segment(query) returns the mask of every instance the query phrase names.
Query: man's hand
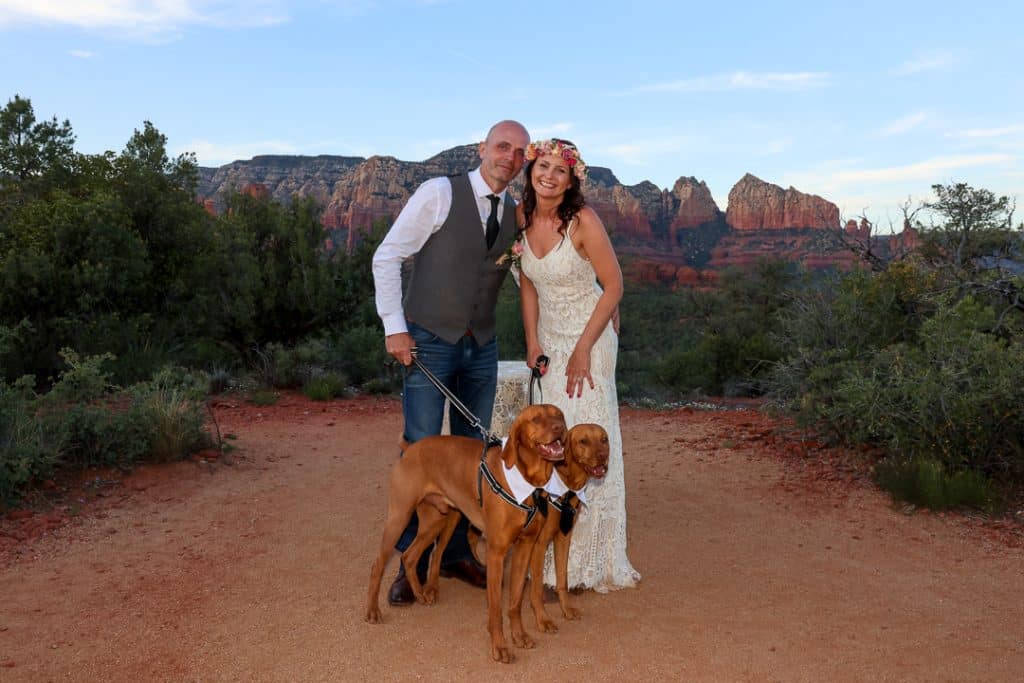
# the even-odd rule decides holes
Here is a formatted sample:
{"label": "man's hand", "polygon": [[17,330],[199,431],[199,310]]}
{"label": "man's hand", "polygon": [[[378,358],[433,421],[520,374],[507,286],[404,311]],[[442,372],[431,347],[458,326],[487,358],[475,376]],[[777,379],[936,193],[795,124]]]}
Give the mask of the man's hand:
{"label": "man's hand", "polygon": [[415,344],[407,331],[386,336],[385,340],[387,352],[391,355],[403,365],[408,366],[412,364],[412,353],[415,348]]}

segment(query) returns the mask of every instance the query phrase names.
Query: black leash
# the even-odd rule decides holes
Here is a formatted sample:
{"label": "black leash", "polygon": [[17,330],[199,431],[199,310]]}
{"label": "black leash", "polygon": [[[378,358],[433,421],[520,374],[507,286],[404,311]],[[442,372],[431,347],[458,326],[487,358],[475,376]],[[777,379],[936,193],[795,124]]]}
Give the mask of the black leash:
{"label": "black leash", "polygon": [[412,354],[412,361],[428,379],[450,402],[463,416],[469,423],[471,427],[475,428],[481,433],[484,443],[484,454],[490,446],[501,445],[501,439],[484,428],[481,420],[477,417],[429,370],[418,360],[414,350]]}
{"label": "black leash", "polygon": [[[412,354],[412,361],[428,379],[451,403],[483,437],[484,443],[478,473],[478,498],[482,506],[482,480],[486,479],[491,490],[506,502],[526,512],[527,516],[524,528],[529,526],[538,510],[546,518],[548,500],[542,488],[535,489],[531,497],[533,502],[532,506],[522,504],[515,500],[496,480],[486,464],[486,454],[490,447],[502,445],[501,439],[484,428],[481,421],[429,370],[417,358],[414,350]],[[539,379],[540,371],[534,368],[534,376]],[[541,358],[546,365],[548,359],[543,356],[538,359],[539,365]],[[531,381],[531,400],[532,396],[532,379]]]}

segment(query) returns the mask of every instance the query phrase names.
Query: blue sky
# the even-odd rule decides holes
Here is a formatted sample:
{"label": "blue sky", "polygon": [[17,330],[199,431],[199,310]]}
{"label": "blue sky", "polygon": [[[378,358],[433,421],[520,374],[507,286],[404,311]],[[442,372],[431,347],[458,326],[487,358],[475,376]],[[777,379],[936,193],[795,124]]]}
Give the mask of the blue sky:
{"label": "blue sky", "polygon": [[931,199],[930,184],[963,181],[1010,196],[1024,196],[1024,2],[901,2],[815,3],[539,2],[490,3],[479,0],[378,0],[279,2],[275,0],[0,0],[0,95],[30,97],[38,117],[70,118],[81,152],[120,151],[134,129],[149,119],[168,137],[171,152],[195,151],[201,165],[216,165],[262,153],[387,155],[419,161],[449,147],[480,140],[493,121],[512,117],[525,123],[535,138],[556,135],[575,140],[588,164],[610,167],[627,185],[647,180],[668,188],[682,175],[705,180],[723,210],[731,187],[748,171],[770,182],[823,196],[838,204],[845,218],[866,214],[883,226],[898,221],[901,201]]}

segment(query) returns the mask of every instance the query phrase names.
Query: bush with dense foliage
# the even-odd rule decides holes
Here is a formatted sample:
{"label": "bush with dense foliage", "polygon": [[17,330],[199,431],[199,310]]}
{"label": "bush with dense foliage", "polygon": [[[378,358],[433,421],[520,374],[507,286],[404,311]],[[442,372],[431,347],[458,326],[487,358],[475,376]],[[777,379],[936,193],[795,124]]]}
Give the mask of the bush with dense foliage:
{"label": "bush with dense foliage", "polygon": [[163,369],[150,380],[122,389],[110,385],[110,373],[102,367],[114,359],[110,354],[84,357],[65,349],[61,354],[66,366],[49,392],[38,394],[33,390],[34,381],[29,375],[11,384],[0,382],[0,503],[16,500],[29,486],[52,476],[58,468],[74,470],[89,467],[112,467],[127,468],[140,461],[168,461],[182,458],[210,443],[204,427],[204,406],[205,378],[183,370]]}
{"label": "bush with dense foliage", "polygon": [[888,456],[878,469],[879,481],[899,497],[935,507],[968,504],[990,508],[999,489],[1024,482],[1024,366],[1024,310],[1019,293],[1024,283],[1020,275],[1021,231],[1010,227],[1012,213],[1007,199],[963,184],[934,187],[939,201],[926,205],[940,222],[931,226],[918,225],[924,245],[913,257],[872,271],[856,271],[799,292],[783,314],[778,342],[788,353],[774,368],[770,380],[773,397],[805,422],[823,428],[837,440],[883,445]]}

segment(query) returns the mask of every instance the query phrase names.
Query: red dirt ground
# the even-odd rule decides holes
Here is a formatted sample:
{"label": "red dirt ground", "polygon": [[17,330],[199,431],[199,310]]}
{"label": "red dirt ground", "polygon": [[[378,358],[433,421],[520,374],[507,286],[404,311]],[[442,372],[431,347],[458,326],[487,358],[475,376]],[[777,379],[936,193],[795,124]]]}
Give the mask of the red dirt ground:
{"label": "red dirt ground", "polygon": [[92,473],[48,512],[11,512],[0,524],[0,681],[214,681],[485,680],[497,674],[508,680],[867,681],[1018,681],[1024,666],[1024,538],[1020,524],[908,510],[872,488],[857,460],[794,434],[780,435],[771,419],[755,411],[622,411],[631,560],[645,577],[637,589],[576,596],[584,620],[563,622],[555,635],[537,634],[527,608],[527,626],[539,643],[506,666],[489,660],[484,592],[445,578],[437,606],[384,607],[384,625],[363,623],[367,577],[383,521],[386,472],[396,456],[401,410],[394,400],[364,398],[319,404],[288,394],[270,409],[224,398],[214,407],[222,434],[235,436],[229,455],[140,468],[131,474]]}

